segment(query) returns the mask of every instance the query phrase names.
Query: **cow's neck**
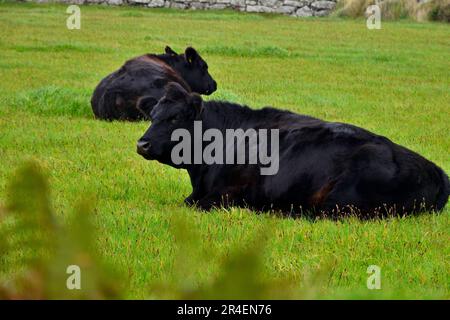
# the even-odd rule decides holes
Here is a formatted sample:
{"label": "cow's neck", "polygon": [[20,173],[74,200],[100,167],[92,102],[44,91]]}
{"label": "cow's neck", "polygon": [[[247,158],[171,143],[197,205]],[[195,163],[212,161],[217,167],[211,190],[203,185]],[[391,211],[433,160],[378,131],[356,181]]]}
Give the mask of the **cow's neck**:
{"label": "cow's neck", "polygon": [[[235,129],[240,128],[245,120],[251,117],[251,109],[239,105],[215,101],[210,101],[208,102],[203,102],[204,108],[200,119],[202,122],[202,131],[213,128],[220,130],[224,135],[226,129]],[[190,164],[185,167],[190,177],[191,185],[193,189],[192,193],[189,198],[197,202],[211,192],[210,188],[211,180],[215,180],[215,175],[218,171],[211,170],[213,167],[202,162],[201,164]],[[204,143],[202,150],[205,146],[205,145]]]}
{"label": "cow's neck", "polygon": [[218,101],[203,102],[204,109],[201,116],[203,131],[212,128],[217,129],[223,132],[227,129],[235,129],[244,128],[252,117],[253,110],[245,106]]}
{"label": "cow's neck", "polygon": [[155,57],[162,61],[173,69],[178,72],[180,70],[177,70],[176,65],[177,60],[178,60],[176,56],[174,56],[166,54],[158,54],[160,55],[155,55]]}
{"label": "cow's neck", "polygon": [[[202,122],[202,129],[203,133],[208,129],[219,129],[225,136],[226,129],[236,129],[243,128],[244,123],[251,117],[253,111],[249,107],[218,101],[211,101],[207,102],[203,102],[204,108],[200,119]],[[185,167],[189,174],[193,188],[194,188],[193,192],[194,196],[205,191],[203,188],[204,187],[203,178],[208,175],[209,170],[211,166],[203,163],[201,164],[190,164]]]}
{"label": "cow's neck", "polygon": [[154,56],[163,62],[176,72],[176,74],[180,77],[183,82],[183,86],[187,89],[191,90],[190,84],[187,81],[185,77],[184,70],[182,67],[182,62],[180,61],[184,59],[185,58],[181,55],[177,55],[161,54],[160,55],[156,55]]}
{"label": "cow's neck", "polygon": [[191,91],[191,86],[187,81],[184,75],[184,72],[181,66],[182,64],[180,61],[180,55],[176,56],[168,54],[151,54],[151,56],[161,61],[170,68],[167,70],[171,70],[173,74],[174,75],[172,76],[177,78],[176,82],[177,82],[183,86],[186,90]]}

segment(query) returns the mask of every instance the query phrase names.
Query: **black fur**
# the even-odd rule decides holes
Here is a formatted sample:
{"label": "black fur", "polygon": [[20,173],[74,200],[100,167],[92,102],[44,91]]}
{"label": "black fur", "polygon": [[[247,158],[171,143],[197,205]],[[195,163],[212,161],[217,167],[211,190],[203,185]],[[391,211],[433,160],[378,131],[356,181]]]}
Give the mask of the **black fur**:
{"label": "black fur", "polygon": [[148,118],[148,114],[156,103],[164,94],[164,86],[170,82],[177,82],[187,90],[201,94],[210,94],[216,90],[217,85],[209,73],[207,64],[193,48],[187,48],[184,54],[176,54],[170,47],[166,47],[164,54],[148,54],[129,60],[118,70],[107,76],[99,83],[94,92],[91,101],[91,105],[96,118],[108,120],[139,120]]}
{"label": "black fur", "polygon": [[[138,142],[138,152],[147,159],[154,160],[179,168],[185,168],[190,175],[193,192],[185,201],[206,210],[216,206],[243,206],[258,210],[277,210],[294,215],[304,213],[338,216],[349,214],[358,214],[365,217],[383,216],[392,214],[403,215],[429,210],[442,210],[448,200],[450,190],[448,177],[439,167],[418,154],[392,142],[386,138],[349,124],[331,122],[272,108],[257,110],[231,103],[214,101],[202,102],[199,96],[191,95],[178,85],[171,84],[167,96],[161,99],[151,113],[152,125]],[[171,132],[177,128],[184,128],[192,132],[195,119],[202,120],[203,129],[216,128],[223,132],[227,129],[248,128],[279,129],[279,172],[272,176],[261,176],[258,165],[174,165],[170,156],[172,148],[178,142],[171,142]]]}

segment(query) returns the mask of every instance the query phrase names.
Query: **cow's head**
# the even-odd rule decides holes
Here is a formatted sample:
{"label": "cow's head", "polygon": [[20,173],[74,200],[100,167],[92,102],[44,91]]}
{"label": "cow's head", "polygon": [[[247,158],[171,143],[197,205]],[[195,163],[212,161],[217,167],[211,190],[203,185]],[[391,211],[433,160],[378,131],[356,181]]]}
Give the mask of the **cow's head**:
{"label": "cow's head", "polygon": [[208,65],[202,58],[194,48],[190,47],[186,48],[185,53],[178,56],[170,47],[166,47],[166,54],[173,55],[173,56],[177,55],[179,58],[173,66],[190,87],[193,92],[209,95],[217,90],[217,84],[208,71]]}
{"label": "cow's head", "polygon": [[172,150],[180,141],[171,141],[172,135],[176,129],[181,129],[185,134],[187,131],[191,138],[191,153],[193,146],[193,139],[194,121],[200,119],[203,108],[203,102],[200,96],[195,93],[188,93],[182,86],[177,83],[171,82],[166,86],[166,95],[161,98],[151,112],[150,117],[152,124],[145,133],[139,140],[137,144],[137,152],[148,160],[154,160],[179,168],[184,168],[187,164],[175,164],[171,159]]}

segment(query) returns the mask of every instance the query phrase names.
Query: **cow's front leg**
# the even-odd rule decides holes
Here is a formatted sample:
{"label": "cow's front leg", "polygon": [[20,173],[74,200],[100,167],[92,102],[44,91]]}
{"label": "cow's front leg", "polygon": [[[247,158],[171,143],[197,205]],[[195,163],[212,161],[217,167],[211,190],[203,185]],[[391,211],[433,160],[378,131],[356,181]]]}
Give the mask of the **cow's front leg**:
{"label": "cow's front leg", "polygon": [[199,201],[207,196],[208,195],[204,193],[201,188],[194,188],[193,192],[187,197],[184,199],[184,203],[189,206],[193,206],[194,205]]}
{"label": "cow's front leg", "polygon": [[216,207],[222,207],[221,198],[219,194],[209,194],[200,200],[196,202],[195,203],[198,208],[202,210],[209,211],[213,208]]}
{"label": "cow's front leg", "polygon": [[211,210],[213,208],[220,208],[218,207],[226,208],[238,204],[235,202],[237,190],[236,186],[231,188],[227,188],[221,192],[217,192],[211,193],[199,200],[196,204],[200,209],[207,211]]}
{"label": "cow's front leg", "polygon": [[208,211],[214,206],[216,205],[216,201],[211,197],[205,197],[199,200],[195,199],[192,194],[190,195],[184,199],[184,203],[190,207],[195,206],[203,210]]}
{"label": "cow's front leg", "polygon": [[184,199],[184,203],[189,206],[191,206],[195,204],[195,201],[193,197],[193,194],[190,195]]}

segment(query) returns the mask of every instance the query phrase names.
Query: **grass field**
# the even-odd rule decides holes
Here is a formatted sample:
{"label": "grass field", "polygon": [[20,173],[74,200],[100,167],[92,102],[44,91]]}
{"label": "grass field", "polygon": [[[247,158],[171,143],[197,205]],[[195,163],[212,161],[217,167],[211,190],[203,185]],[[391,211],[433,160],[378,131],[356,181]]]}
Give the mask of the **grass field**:
{"label": "grass field", "polygon": [[[53,209],[62,221],[68,218],[75,203],[85,197],[96,199],[93,221],[96,228],[96,244],[103,256],[124,278],[126,299],[152,297],[148,283],[170,281],[167,270],[176,266],[173,236],[170,227],[171,217],[181,215],[198,234],[198,246],[209,248],[208,256],[188,272],[196,284],[203,285],[216,276],[224,259],[237,248],[251,242],[262,226],[270,224],[265,247],[261,246],[262,278],[279,279],[288,275],[303,298],[450,298],[450,205],[440,214],[427,214],[415,217],[370,221],[346,220],[342,221],[291,219],[256,214],[244,209],[218,210],[206,214],[184,207],[183,200],[191,191],[188,174],[154,162],[145,161],[135,153],[135,143],[149,124],[94,121],[89,102],[91,93],[101,78],[117,68],[128,58],[148,52],[161,52],[167,43],[179,52],[189,44],[198,49],[207,62],[220,88],[210,97],[244,103],[256,108],[271,105],[334,121],[348,122],[387,136],[396,142],[418,152],[450,172],[450,26],[446,23],[382,22],[382,30],[367,30],[364,20],[344,20],[336,18],[308,19],[214,11],[202,12],[88,6],[81,9],[81,30],[67,30],[65,6],[1,3],[0,9],[0,206],[6,202],[6,186],[16,170],[30,159],[39,163],[49,177]],[[367,290],[367,267],[371,264],[381,266],[382,290]],[[1,273],[0,278],[8,278],[22,267],[13,257],[2,257],[0,263],[10,271]],[[241,292],[240,297],[253,297]]]}

